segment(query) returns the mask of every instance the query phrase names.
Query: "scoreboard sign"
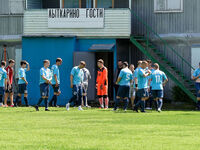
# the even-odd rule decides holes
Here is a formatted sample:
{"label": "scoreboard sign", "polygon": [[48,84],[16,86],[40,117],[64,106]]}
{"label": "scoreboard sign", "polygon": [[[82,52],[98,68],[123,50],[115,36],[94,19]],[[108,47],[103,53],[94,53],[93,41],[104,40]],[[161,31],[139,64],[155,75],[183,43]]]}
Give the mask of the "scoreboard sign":
{"label": "scoreboard sign", "polygon": [[104,28],[104,9],[102,8],[85,8],[87,9],[79,8],[65,8],[61,9],[48,9],[48,28],[80,28],[78,29],[85,28]]}

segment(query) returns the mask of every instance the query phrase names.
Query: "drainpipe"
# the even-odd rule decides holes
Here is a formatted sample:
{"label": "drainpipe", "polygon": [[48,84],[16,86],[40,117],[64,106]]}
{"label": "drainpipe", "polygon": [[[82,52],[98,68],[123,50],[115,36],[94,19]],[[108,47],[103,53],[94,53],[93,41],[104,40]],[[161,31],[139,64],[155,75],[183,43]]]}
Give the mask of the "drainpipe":
{"label": "drainpipe", "polygon": [[4,61],[6,61],[6,47],[8,46],[4,45]]}

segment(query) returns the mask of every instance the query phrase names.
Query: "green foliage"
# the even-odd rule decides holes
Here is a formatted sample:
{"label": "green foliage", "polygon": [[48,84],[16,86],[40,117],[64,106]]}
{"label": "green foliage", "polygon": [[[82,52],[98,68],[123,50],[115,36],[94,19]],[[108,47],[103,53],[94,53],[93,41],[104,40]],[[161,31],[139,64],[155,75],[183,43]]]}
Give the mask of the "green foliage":
{"label": "green foliage", "polygon": [[173,100],[176,102],[180,102],[193,103],[192,99],[190,99],[190,98],[179,86],[175,86],[172,88]]}

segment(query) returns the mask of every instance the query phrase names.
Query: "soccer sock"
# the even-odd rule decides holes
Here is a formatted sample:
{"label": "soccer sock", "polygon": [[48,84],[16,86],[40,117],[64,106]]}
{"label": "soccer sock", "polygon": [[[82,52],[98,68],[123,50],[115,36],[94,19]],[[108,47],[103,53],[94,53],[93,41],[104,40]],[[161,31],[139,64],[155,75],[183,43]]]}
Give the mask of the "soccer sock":
{"label": "soccer sock", "polygon": [[144,112],[145,106],[145,101],[143,100],[141,100],[141,111]]}
{"label": "soccer sock", "polygon": [[17,106],[19,101],[20,98],[21,100],[21,97],[19,96],[17,96],[15,102],[15,106]]}
{"label": "soccer sock", "polygon": [[44,101],[45,105],[45,109],[48,109],[48,98],[45,98]]}
{"label": "soccer sock", "polygon": [[159,99],[158,102],[159,103],[158,108],[161,109],[163,104],[163,100],[161,99]]}
{"label": "soccer sock", "polygon": [[55,96],[54,94],[51,100],[50,99],[49,105],[52,106],[53,101],[54,103]]}
{"label": "soccer sock", "polygon": [[0,95],[0,103],[3,103],[3,97],[4,96]]}
{"label": "soccer sock", "polygon": [[119,104],[120,99],[118,98],[116,98],[115,103],[114,109],[116,110]]}
{"label": "soccer sock", "polygon": [[101,107],[103,107],[103,97],[101,98],[99,98],[99,102]]}
{"label": "soccer sock", "polygon": [[86,96],[83,96],[83,105],[86,106]]}
{"label": "soccer sock", "polygon": [[153,98],[151,96],[149,99],[149,107],[152,108],[152,106]]}
{"label": "soccer sock", "polygon": [[109,99],[107,98],[109,97],[105,98],[105,105],[108,109],[109,103]]}
{"label": "soccer sock", "polygon": [[57,104],[57,95],[54,95],[54,105],[56,108]]}
{"label": "soccer sock", "polygon": [[37,104],[38,107],[44,99],[45,98],[40,98]]}
{"label": "soccer sock", "polygon": [[136,102],[135,106],[137,109],[139,107],[141,103],[141,99],[138,99],[137,104]]}
{"label": "soccer sock", "polygon": [[29,104],[28,105],[28,101],[27,97],[24,97],[25,105],[28,106]]}
{"label": "soccer sock", "polygon": [[128,98],[124,100],[124,110],[126,110],[128,106],[129,102],[129,99]]}

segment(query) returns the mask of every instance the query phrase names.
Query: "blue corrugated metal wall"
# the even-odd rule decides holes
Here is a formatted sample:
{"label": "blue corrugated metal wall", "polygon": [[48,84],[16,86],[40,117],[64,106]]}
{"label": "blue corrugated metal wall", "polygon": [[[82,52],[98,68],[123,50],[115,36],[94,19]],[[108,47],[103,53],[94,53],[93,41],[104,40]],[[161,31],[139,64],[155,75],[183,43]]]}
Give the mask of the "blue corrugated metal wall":
{"label": "blue corrugated metal wall", "polygon": [[[69,100],[71,96],[70,79],[70,73],[73,66],[73,52],[76,51],[85,51],[87,52],[90,47],[94,44],[116,44],[116,40],[112,39],[80,39],[65,37],[23,37],[22,42],[22,58],[26,60],[30,63],[31,70],[27,73],[27,79],[29,83],[28,87],[29,95],[29,100],[31,105],[35,105],[40,97],[39,82],[39,71],[42,66],[43,68],[43,60],[48,58],[51,62],[51,66],[54,64],[57,57],[61,57],[63,59],[63,63],[61,67],[60,66],[61,82],[61,94],[59,97],[58,101],[58,105],[65,105],[68,100]],[[116,55],[116,48],[114,48],[114,52]],[[53,92],[51,87],[51,97]],[[116,58],[113,59],[116,61]]]}

